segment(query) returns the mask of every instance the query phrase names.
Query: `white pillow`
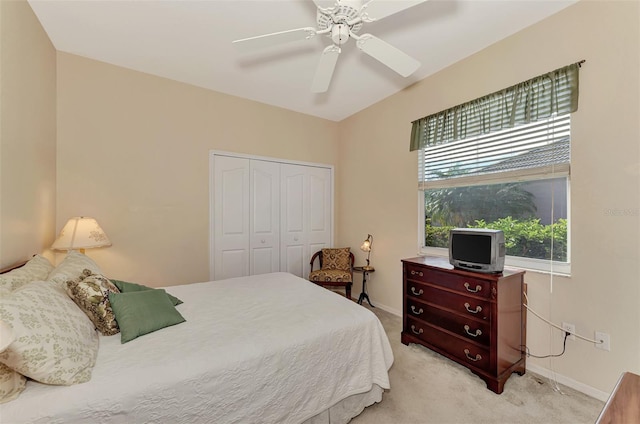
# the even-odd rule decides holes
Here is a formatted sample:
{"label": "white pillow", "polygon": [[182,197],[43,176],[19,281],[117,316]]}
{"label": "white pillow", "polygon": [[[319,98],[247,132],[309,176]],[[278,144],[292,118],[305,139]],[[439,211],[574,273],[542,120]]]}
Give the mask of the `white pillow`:
{"label": "white pillow", "polygon": [[34,281],[38,281],[45,280],[54,268],[54,266],[44,257],[40,255],[36,255],[23,266],[4,274],[0,274],[0,293],[4,293],[11,292],[28,283]]}
{"label": "white pillow", "polygon": [[0,353],[0,362],[23,375],[46,384],[67,385],[85,382],[91,378],[92,369],[95,364],[99,343],[98,335],[93,324],[84,313],[67,295],[62,288],[47,281],[36,281],[26,285],[8,295],[0,297],[0,320],[4,321],[12,327],[15,334],[15,340],[4,352]]}
{"label": "white pillow", "polygon": [[51,272],[46,279],[54,282],[64,289],[66,286],[66,282],[70,280],[76,280],[82,277],[85,269],[91,270],[93,274],[102,274],[102,272],[96,263],[92,259],[85,255],[76,251],[70,251],[59,265],[54,269]]}

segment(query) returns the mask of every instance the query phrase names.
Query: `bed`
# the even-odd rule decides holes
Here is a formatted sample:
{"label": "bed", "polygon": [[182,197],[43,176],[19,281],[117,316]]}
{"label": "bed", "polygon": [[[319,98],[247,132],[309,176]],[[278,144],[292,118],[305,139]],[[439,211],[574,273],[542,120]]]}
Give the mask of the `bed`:
{"label": "bed", "polygon": [[4,423],[57,423],[90,422],[138,423],[147,422],[194,423],[296,423],[347,422],[367,406],[380,401],[384,390],[390,388],[388,372],[394,358],[382,324],[372,312],[341,296],[288,273],[269,274],[169,287],[164,290],[184,302],[176,307],[186,322],[167,327],[122,344],[119,336],[99,336],[99,346],[90,381],[68,386],[48,385],[29,380],[19,398],[0,405],[0,421]]}

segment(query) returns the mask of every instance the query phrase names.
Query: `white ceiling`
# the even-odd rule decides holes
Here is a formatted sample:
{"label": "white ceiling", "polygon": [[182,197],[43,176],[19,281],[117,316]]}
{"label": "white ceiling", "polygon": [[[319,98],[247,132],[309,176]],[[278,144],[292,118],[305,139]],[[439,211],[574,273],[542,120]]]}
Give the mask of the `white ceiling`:
{"label": "white ceiling", "polygon": [[74,54],[319,117],[339,121],[468,56],[572,4],[578,0],[431,0],[376,22],[365,24],[358,34],[371,33],[419,60],[423,64],[412,76],[404,78],[358,50],[353,41],[344,45],[328,93],[311,94],[310,87],[321,52],[331,41],[324,36],[286,44],[249,54],[239,52],[230,44],[234,40],[291,29],[316,26],[316,7],[312,0],[153,0],[28,0],[31,6],[57,50]]}

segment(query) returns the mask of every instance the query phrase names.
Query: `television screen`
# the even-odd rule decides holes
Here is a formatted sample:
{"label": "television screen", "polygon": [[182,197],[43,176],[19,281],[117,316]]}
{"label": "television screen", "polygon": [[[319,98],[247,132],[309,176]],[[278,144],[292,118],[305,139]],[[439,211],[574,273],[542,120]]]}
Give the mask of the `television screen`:
{"label": "television screen", "polygon": [[492,239],[491,235],[471,234],[455,234],[451,242],[452,246],[451,246],[453,257],[461,261],[465,261],[473,263],[486,264],[490,264],[492,251],[491,246]]}

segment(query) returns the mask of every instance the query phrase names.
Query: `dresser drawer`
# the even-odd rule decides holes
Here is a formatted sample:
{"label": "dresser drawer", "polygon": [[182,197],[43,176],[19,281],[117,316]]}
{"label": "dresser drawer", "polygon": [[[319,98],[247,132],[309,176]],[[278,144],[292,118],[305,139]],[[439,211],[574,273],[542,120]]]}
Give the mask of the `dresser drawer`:
{"label": "dresser drawer", "polygon": [[407,279],[423,282],[448,288],[464,294],[468,294],[483,297],[488,299],[491,295],[491,285],[490,281],[469,277],[454,274],[435,270],[411,264],[405,264],[406,270],[406,275]]}
{"label": "dresser drawer", "polygon": [[462,362],[469,365],[483,370],[488,371],[490,367],[490,351],[466,340],[457,338],[451,335],[409,317],[407,317],[407,325],[406,332],[447,353],[454,356]]}
{"label": "dresser drawer", "polygon": [[455,314],[434,306],[419,301],[414,299],[408,299],[405,314],[410,317],[418,318],[433,325],[447,330],[453,333],[467,338],[483,345],[489,346],[490,338],[490,324],[486,321],[480,321],[472,319],[466,316]]}
{"label": "dresser drawer", "polygon": [[437,305],[442,308],[449,309],[464,316],[472,316],[481,320],[489,321],[491,308],[491,302],[484,300],[466,296],[452,292],[439,289],[435,287],[410,281],[407,281],[407,292],[408,300],[415,299]]}

